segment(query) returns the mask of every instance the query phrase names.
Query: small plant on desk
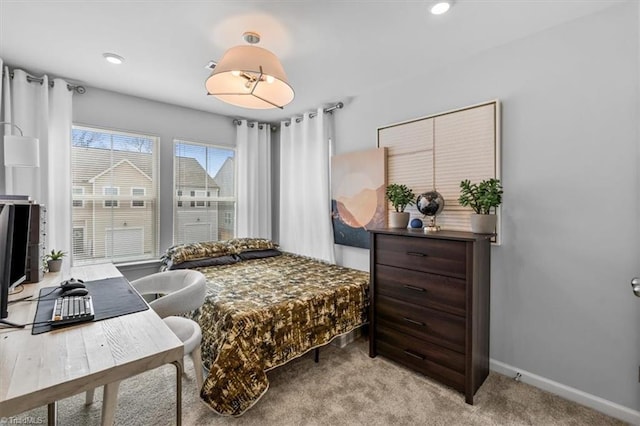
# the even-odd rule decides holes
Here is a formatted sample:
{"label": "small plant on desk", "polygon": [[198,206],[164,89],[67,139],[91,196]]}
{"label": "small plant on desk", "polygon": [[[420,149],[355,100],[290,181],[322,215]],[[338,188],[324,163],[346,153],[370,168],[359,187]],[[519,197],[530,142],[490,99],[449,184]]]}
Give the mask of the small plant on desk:
{"label": "small plant on desk", "polygon": [[47,264],[47,268],[49,272],[60,272],[63,258],[66,254],[64,251],[52,249],[51,252],[45,255],[44,258]]}

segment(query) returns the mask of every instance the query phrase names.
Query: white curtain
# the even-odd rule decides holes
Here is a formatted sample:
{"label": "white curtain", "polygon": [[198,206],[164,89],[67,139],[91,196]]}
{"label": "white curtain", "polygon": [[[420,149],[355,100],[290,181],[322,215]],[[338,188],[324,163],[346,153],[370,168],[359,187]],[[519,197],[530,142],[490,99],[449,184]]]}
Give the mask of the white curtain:
{"label": "white curtain", "polygon": [[[46,250],[56,249],[71,253],[71,154],[72,93],[67,86],[67,82],[61,79],[54,79],[52,88],[48,76],[41,76],[42,82],[29,82],[27,72],[15,68],[12,78],[9,69],[5,66],[2,84],[2,102],[0,102],[0,121],[7,121],[15,124],[23,130],[24,136],[38,137],[40,145],[40,168],[4,167],[4,183],[3,193],[11,195],[28,195],[38,203],[45,205],[47,212],[46,237]],[[6,125],[0,127],[8,135],[17,131],[12,126]],[[67,268],[70,262],[63,262]]]}
{"label": "white curtain", "polygon": [[320,107],[312,119],[307,112],[300,121],[293,118],[288,126],[283,122],[281,126],[280,161],[280,198],[279,243],[283,250],[335,263],[333,237],[331,222],[331,209],[329,177],[330,173],[330,147],[329,132],[331,115],[325,114]]}
{"label": "white curtain", "polygon": [[271,144],[270,125],[266,124],[252,123],[243,120],[237,128],[236,148],[237,168],[237,220],[236,233],[237,237],[272,238],[272,206],[271,183]]}

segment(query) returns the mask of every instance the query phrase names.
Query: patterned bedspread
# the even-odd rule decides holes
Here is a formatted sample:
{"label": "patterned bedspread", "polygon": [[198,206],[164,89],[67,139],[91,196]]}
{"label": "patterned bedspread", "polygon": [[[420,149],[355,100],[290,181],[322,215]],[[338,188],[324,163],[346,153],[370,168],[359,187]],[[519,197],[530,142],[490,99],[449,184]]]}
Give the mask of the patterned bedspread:
{"label": "patterned bedspread", "polygon": [[208,286],[206,302],[192,317],[201,325],[203,337],[202,346],[203,364],[210,370],[201,391],[201,398],[216,412],[223,415],[238,416],[255,404],[268,389],[267,371],[303,354],[313,348],[327,343],[335,337],[350,331],[366,322],[368,301],[368,273],[324,263],[303,257],[285,253],[281,256],[242,261],[232,265],[198,268],[207,278]]}

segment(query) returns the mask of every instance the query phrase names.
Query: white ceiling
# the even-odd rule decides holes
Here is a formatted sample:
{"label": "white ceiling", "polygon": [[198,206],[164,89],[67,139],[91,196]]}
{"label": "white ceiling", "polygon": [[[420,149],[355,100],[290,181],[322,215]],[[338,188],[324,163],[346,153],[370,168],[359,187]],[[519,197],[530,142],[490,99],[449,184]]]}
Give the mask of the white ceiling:
{"label": "white ceiling", "polygon": [[[339,101],[345,101],[398,79],[418,78],[429,70],[576,18],[610,7],[623,0],[458,0],[447,14],[435,17],[428,12],[429,1],[317,0],[279,1],[133,1],[111,0],[58,1],[0,0],[0,56],[9,66],[19,66],[36,75],[45,73],[90,86],[225,115],[272,122]],[[204,67],[209,60],[219,60],[226,49],[243,43],[242,33],[249,30],[261,33],[261,46],[274,52],[281,60],[296,95],[294,101],[282,110],[250,110],[228,105],[205,94],[204,81],[210,72]],[[118,53],[127,61],[119,66],[110,65],[101,57],[104,52]]]}

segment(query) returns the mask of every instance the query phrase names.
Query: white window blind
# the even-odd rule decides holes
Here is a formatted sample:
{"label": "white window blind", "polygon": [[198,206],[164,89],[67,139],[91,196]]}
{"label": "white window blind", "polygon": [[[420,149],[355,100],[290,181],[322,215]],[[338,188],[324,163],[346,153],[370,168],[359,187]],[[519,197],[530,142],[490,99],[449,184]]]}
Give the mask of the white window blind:
{"label": "white window blind", "polygon": [[235,234],[235,153],[235,149],[200,144],[186,141],[176,140],[174,144],[174,244],[178,244],[202,241],[213,241],[233,238]]}
{"label": "white window blind", "polygon": [[73,258],[75,264],[97,263],[106,261],[125,262],[158,258],[159,225],[158,204],[157,138],[153,136],[78,126],[74,126],[72,133],[72,178],[74,207],[72,215],[74,233]]}

